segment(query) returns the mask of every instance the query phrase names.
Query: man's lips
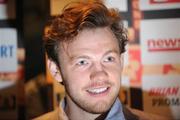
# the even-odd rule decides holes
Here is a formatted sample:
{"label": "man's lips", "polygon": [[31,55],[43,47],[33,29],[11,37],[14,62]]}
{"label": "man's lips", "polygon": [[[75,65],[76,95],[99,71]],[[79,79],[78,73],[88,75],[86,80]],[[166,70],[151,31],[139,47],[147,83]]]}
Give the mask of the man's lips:
{"label": "man's lips", "polygon": [[101,93],[107,90],[107,87],[102,87],[100,88],[95,88],[86,90],[88,91],[88,92],[96,94]]}
{"label": "man's lips", "polygon": [[89,94],[94,96],[95,95],[99,95],[97,96],[102,95],[103,95],[107,94],[110,89],[112,85],[109,81],[102,81],[104,82],[100,81],[102,82],[94,82],[85,87],[86,92],[89,93]]}
{"label": "man's lips", "polygon": [[106,87],[102,87],[94,88],[90,88],[86,90],[88,93],[96,95],[94,94],[101,94],[107,92],[109,88],[107,85]]}

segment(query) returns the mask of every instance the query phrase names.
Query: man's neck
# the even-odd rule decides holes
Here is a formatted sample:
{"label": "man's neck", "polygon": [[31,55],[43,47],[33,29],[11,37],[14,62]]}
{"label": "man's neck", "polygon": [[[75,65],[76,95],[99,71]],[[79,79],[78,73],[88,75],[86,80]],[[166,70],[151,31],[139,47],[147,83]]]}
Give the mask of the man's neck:
{"label": "man's neck", "polygon": [[70,120],[95,120],[95,119],[100,117],[97,117],[101,115],[99,114],[93,114],[86,111],[85,111],[78,106],[77,106],[67,95],[66,100],[65,112]]}

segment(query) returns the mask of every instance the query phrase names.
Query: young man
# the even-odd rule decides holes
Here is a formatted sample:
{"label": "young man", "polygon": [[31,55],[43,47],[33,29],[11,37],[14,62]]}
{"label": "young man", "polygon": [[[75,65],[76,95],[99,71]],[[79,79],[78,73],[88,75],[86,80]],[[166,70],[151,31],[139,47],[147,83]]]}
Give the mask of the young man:
{"label": "young man", "polygon": [[123,65],[123,54],[127,40],[127,36],[123,27],[122,23],[121,18],[118,11],[114,9],[107,9],[102,3],[98,2],[81,2],[79,3],[74,3],[67,6],[61,14],[57,16],[52,20],[44,37],[46,50],[49,59],[48,62],[49,69],[56,80],[63,83],[65,87],[66,95],[60,108],[59,109],[40,117],[37,119],[46,120],[67,120],[65,119],[74,120],[119,120],[123,120],[128,119],[135,120],[139,117],[133,114],[123,107],[118,97],[119,92],[121,83],[121,76]]}

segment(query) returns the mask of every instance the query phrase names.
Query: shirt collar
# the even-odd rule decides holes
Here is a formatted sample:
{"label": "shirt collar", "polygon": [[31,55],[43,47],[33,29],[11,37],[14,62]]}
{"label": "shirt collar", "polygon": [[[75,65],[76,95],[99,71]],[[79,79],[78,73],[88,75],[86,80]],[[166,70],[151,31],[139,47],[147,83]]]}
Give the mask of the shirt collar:
{"label": "shirt collar", "polygon": [[122,105],[119,99],[117,98],[115,102],[111,108],[105,120],[116,120],[118,117],[118,120],[125,120],[124,113],[123,115]]}

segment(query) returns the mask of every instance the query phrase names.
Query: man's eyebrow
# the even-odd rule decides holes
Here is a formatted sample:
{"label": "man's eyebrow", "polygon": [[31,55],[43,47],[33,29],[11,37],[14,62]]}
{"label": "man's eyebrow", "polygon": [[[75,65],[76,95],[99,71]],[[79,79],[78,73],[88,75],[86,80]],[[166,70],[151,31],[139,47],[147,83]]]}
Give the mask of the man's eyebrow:
{"label": "man's eyebrow", "polygon": [[70,60],[78,59],[83,58],[89,59],[90,57],[86,55],[80,55],[78,56],[74,55],[70,57]]}
{"label": "man's eyebrow", "polygon": [[[85,59],[89,59],[91,58],[87,55],[74,55],[70,56],[70,58],[71,62],[72,61],[76,59],[85,58]],[[110,50],[109,50],[105,52],[103,56],[107,55],[111,53],[119,54],[119,51],[114,49]]]}
{"label": "man's eyebrow", "polygon": [[112,49],[113,50],[107,50],[109,51],[105,52],[104,56],[105,55],[112,53],[119,54],[118,50]]}

